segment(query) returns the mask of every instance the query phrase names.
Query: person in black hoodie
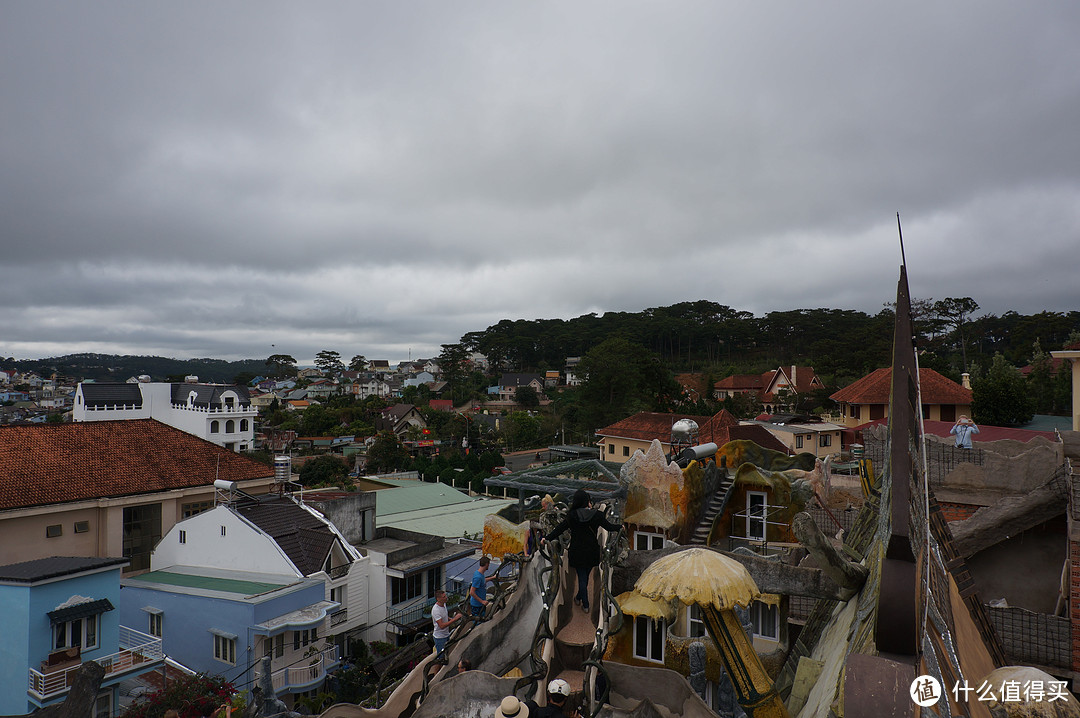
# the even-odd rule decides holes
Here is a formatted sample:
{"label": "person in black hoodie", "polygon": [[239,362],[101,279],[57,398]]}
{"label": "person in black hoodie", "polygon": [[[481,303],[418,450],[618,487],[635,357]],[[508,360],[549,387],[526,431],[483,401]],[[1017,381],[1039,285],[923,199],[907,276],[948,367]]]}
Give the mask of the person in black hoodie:
{"label": "person in black hoodie", "polygon": [[597,528],[602,527],[610,531],[618,530],[621,526],[608,521],[603,512],[593,509],[590,494],[583,489],[578,489],[573,496],[570,508],[564,520],[554,527],[546,539],[551,540],[556,538],[568,529],[570,530],[570,542],[568,550],[568,563],[576,570],[578,590],[574,602],[580,605],[587,612],[589,608],[589,594],[588,589],[589,575],[593,568],[599,565],[601,558],[601,549],[596,536]]}

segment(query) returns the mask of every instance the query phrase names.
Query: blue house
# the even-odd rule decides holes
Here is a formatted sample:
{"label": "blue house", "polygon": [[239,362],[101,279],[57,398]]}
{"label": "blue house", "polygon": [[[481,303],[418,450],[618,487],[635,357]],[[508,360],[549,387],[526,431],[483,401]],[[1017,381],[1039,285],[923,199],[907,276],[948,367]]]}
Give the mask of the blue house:
{"label": "blue house", "polygon": [[236,681],[240,689],[250,689],[261,674],[261,657],[272,657],[272,680],[277,696],[291,705],[294,694],[320,688],[329,672],[340,663],[338,648],[326,639],[327,616],[340,606],[339,602],[325,600],[325,583],[321,579],[186,566],[172,566],[124,579],[118,610],[123,619],[154,626],[161,634],[165,654],[190,669]]}
{"label": "blue house", "polygon": [[0,675],[6,677],[0,683],[0,714],[22,714],[63,701],[82,662],[92,659],[107,669],[95,705],[95,715],[117,715],[120,707],[118,684],[122,681],[162,667],[161,639],[121,625],[116,608],[119,602],[121,573],[129,560],[119,558],[51,557],[0,566],[0,612],[3,627],[0,645]]}

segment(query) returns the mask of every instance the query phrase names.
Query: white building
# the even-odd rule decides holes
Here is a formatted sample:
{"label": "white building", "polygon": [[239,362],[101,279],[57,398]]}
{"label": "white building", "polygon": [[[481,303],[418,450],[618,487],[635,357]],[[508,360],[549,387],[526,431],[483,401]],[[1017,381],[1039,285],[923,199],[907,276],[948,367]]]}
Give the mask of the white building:
{"label": "white building", "polygon": [[253,448],[254,434],[254,420],[258,413],[251,403],[246,387],[234,385],[201,384],[196,381],[179,383],[150,382],[126,383],[107,383],[81,382],[76,391],[72,412],[73,422],[151,418],[235,451],[246,451]]}
{"label": "white building", "polygon": [[286,496],[265,495],[257,498],[246,498],[223,504],[177,523],[159,542],[152,555],[152,569],[161,570],[173,566],[183,566],[322,579],[326,586],[325,599],[341,605],[328,615],[322,634],[331,638],[344,651],[349,638],[358,638],[372,620],[369,614],[369,562],[321,513]]}

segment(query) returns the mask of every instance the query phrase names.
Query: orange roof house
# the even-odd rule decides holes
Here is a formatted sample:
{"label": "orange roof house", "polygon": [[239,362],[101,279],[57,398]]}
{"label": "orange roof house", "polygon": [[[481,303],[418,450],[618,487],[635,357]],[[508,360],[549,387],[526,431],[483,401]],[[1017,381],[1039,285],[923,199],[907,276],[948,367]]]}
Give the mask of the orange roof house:
{"label": "orange roof house", "polygon": [[149,567],[149,554],[157,540],[180,519],[213,507],[215,498],[214,479],[235,482],[248,493],[265,493],[274,482],[273,470],[264,464],[151,418],[51,425],[16,425],[0,427],[0,564],[55,555],[95,557],[124,556],[132,560],[128,572]]}
{"label": "orange roof house", "polygon": [[790,407],[790,395],[806,394],[815,389],[824,388],[824,384],[816,374],[812,367],[792,365],[782,367],[759,374],[744,374],[728,376],[714,384],[714,397],[722,400],[741,393],[754,393],[763,404],[767,413],[776,413]]}
{"label": "orange roof house", "polygon": [[604,460],[624,464],[638,449],[645,453],[653,440],[659,440],[666,454],[671,452],[671,426],[681,419],[689,419],[699,424],[698,443],[714,442],[719,446],[736,439],[748,439],[762,447],[788,453],[788,449],[765,428],[754,425],[740,425],[737,419],[728,410],[723,410],[712,416],[699,416],[665,413],[640,412],[596,431]]}
{"label": "orange roof house", "polygon": [[[880,368],[831,395],[832,399],[838,403],[843,425],[847,427],[854,427],[874,420],[887,418],[892,368]],[[955,422],[959,415],[971,415],[972,391],[931,369],[921,368],[919,373],[922,395],[922,418],[935,421]]]}

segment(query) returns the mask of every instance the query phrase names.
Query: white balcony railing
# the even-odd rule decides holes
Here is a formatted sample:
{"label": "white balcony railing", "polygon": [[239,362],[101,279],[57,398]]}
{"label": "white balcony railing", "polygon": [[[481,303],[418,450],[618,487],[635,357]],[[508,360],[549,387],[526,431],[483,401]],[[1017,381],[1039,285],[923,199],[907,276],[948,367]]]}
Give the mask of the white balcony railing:
{"label": "white balcony railing", "polygon": [[[309,687],[325,677],[328,670],[333,667],[339,662],[337,645],[327,648],[310,658],[307,665],[299,665],[280,669],[272,672],[271,677],[275,691],[287,691],[300,687]],[[262,674],[258,664],[255,669],[255,679],[260,678]]]}
{"label": "white balcony railing", "polygon": [[[93,660],[106,669],[104,681],[115,675],[124,673],[137,669],[149,669],[162,660],[161,639],[148,635],[121,625],[119,639],[119,651],[110,655],[88,659]],[[29,692],[41,701],[67,691],[72,685],[75,674],[81,666],[82,660],[77,660],[69,664],[64,664],[41,670],[29,669]]]}

